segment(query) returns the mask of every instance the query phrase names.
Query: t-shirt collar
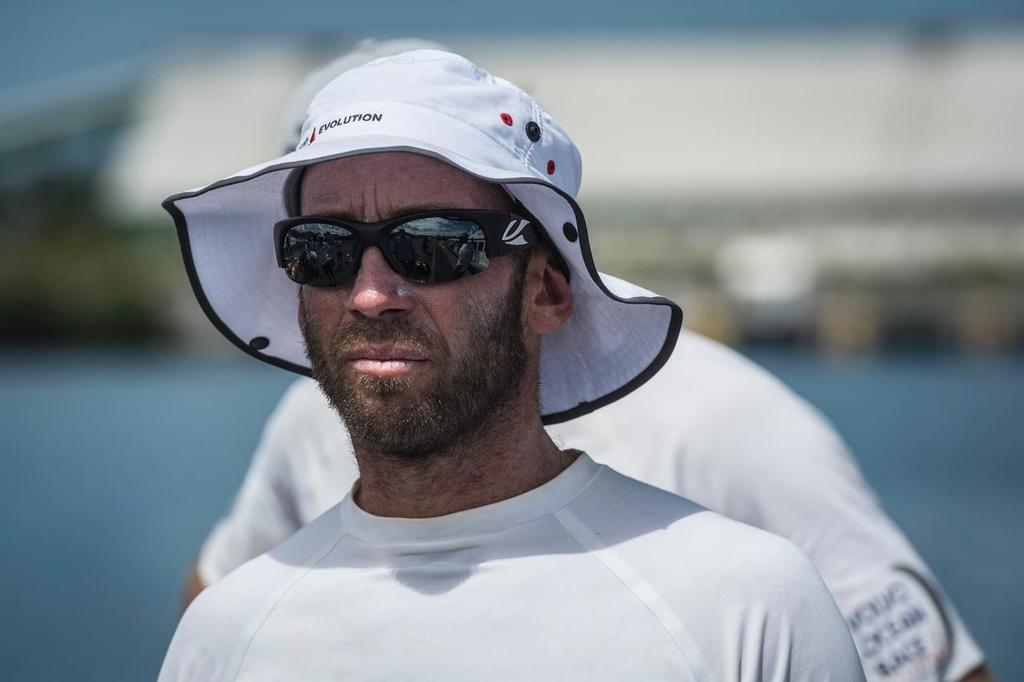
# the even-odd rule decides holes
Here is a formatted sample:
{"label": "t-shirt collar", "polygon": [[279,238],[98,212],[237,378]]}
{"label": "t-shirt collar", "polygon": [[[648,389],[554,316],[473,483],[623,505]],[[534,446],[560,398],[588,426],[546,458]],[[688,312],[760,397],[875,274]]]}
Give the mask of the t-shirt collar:
{"label": "t-shirt collar", "polygon": [[479,507],[437,517],[423,518],[404,518],[376,516],[363,511],[354,501],[354,494],[358,487],[358,479],[339,506],[342,522],[349,535],[371,544],[413,544],[440,543],[499,532],[557,511],[574,500],[585,491],[604,467],[596,463],[586,453],[581,453],[574,462],[557,476],[543,485],[511,498]]}

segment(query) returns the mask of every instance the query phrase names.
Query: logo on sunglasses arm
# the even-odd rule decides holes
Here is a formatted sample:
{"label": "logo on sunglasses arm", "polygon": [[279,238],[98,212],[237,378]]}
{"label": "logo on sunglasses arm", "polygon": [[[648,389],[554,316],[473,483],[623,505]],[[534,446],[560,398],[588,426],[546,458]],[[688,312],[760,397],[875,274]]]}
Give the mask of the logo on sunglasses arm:
{"label": "logo on sunglasses arm", "polygon": [[505,229],[501,239],[505,244],[518,246],[527,244],[525,237],[523,235],[524,230],[529,221],[520,219],[521,220],[512,220]]}

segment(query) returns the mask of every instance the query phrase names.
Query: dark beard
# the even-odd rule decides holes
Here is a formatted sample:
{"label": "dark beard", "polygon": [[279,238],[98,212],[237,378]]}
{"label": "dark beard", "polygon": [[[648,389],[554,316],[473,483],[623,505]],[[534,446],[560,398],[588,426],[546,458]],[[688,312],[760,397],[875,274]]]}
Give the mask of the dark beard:
{"label": "dark beard", "polygon": [[[490,421],[489,416],[515,399],[527,367],[522,321],[523,268],[517,266],[509,292],[497,308],[466,304],[464,319],[474,321],[464,356],[455,359],[446,354],[444,342],[411,325],[405,317],[377,319],[358,317],[328,339],[307,310],[300,295],[300,322],[315,380],[344,421],[355,443],[362,443],[381,453],[409,460],[422,460],[430,454],[451,449],[453,445],[469,439]],[[448,370],[423,389],[418,397],[408,393],[416,381],[405,377],[375,377],[359,373],[354,379],[343,371],[344,352],[366,343],[399,343],[402,347],[424,352],[432,360]]]}

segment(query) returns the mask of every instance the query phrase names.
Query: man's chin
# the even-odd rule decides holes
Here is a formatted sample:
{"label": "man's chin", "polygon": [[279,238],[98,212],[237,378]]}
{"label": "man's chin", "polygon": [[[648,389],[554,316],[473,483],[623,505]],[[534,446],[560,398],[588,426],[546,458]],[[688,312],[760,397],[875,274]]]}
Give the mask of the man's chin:
{"label": "man's chin", "polygon": [[332,401],[345,423],[353,440],[375,451],[397,456],[403,459],[418,459],[443,447],[450,440],[431,433],[440,422],[436,407],[422,387],[409,385],[415,382],[407,378],[364,376],[332,397]]}
{"label": "man's chin", "polygon": [[404,399],[414,399],[419,392],[418,386],[421,382],[414,377],[406,376],[381,376],[361,373],[356,375],[350,385],[353,395],[363,400],[374,401],[387,401],[391,402]]}

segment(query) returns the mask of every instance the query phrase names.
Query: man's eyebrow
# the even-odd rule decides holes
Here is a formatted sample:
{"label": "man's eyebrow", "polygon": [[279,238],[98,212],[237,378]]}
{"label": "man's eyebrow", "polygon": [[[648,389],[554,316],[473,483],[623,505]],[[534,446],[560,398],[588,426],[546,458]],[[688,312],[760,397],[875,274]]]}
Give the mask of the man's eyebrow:
{"label": "man's eyebrow", "polygon": [[[459,210],[460,207],[454,206],[450,203],[423,201],[425,202],[405,205],[397,210],[389,206],[384,207],[384,213],[383,220],[388,220],[411,214],[436,211]],[[327,217],[356,222],[360,222],[360,217],[348,211],[342,210],[334,210],[318,213]]]}

